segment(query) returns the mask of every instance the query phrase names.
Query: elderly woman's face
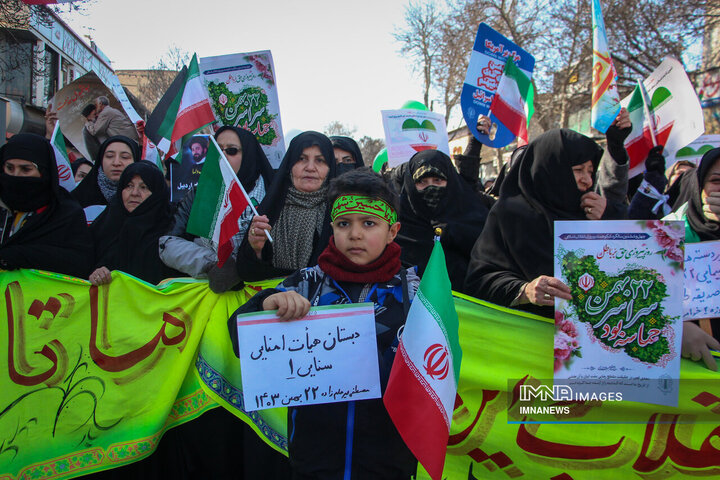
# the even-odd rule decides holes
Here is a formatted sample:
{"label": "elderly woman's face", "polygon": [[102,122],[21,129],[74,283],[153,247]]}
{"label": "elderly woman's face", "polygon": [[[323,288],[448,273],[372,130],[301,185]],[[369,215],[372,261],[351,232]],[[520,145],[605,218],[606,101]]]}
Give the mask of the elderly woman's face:
{"label": "elderly woman's face", "polygon": [[123,188],[121,194],[124,207],[128,212],[132,212],[149,197],[152,193],[149,187],[147,186],[139,175],[135,175]]}
{"label": "elderly woman's face", "polygon": [[239,137],[233,130],[225,130],[219,134],[216,140],[219,146],[224,152],[227,159],[236,174],[239,172],[242,162],[242,154],[243,156],[242,145]]}
{"label": "elderly woman's face", "polygon": [[108,178],[113,181],[118,181],[124,169],[134,161],[132,151],[128,145],[123,142],[114,142],[107,146],[102,159],[102,167],[103,171]]}
{"label": "elderly woman's face", "polygon": [[325,159],[319,147],[315,145],[303,149],[299,161],[294,164],[291,170],[291,176],[293,185],[297,190],[308,193],[316,191],[320,189],[329,171],[328,160],[332,161],[334,159]]}
{"label": "elderly woman's face", "polygon": [[573,174],[576,182],[577,188],[583,193],[588,191],[592,187],[593,183],[593,178],[594,168],[592,162],[589,160],[581,164],[572,167]]}

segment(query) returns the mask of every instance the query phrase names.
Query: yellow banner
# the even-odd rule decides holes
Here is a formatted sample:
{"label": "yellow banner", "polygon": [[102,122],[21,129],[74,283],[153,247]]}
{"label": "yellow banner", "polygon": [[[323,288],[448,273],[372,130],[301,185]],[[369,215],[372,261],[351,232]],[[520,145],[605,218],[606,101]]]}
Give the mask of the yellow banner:
{"label": "yellow banner", "polygon": [[[32,270],[0,273],[0,290],[4,301],[0,357],[8,361],[0,369],[0,480],[27,478],[67,479],[136,461],[152,453],[165,430],[221,405],[252,426],[270,445],[283,452],[287,447],[284,409],[247,413],[243,406],[239,363],[231,348],[226,322],[232,312],[256,291],[274,285],[278,280],[248,286],[242,291],[216,295],[202,282],[181,279],[157,288],[115,271],[110,287],[93,287],[82,280]],[[660,479],[720,475],[720,375],[697,363],[683,360],[678,408],[628,402],[569,403],[575,423],[533,423],[533,417],[519,414],[513,389],[552,378],[553,325],[546,320],[463,297],[455,300],[459,318],[463,360],[444,477],[449,479],[524,478],[572,479],[635,478]]]}

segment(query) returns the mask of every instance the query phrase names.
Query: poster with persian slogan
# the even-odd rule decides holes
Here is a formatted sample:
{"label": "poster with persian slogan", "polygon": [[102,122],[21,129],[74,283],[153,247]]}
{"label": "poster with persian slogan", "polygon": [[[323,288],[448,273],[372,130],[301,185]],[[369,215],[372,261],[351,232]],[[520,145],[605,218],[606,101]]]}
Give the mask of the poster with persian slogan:
{"label": "poster with persian slogan", "polygon": [[200,58],[199,64],[204,85],[208,92],[212,109],[220,125],[227,125],[243,128],[252,132],[256,137],[273,168],[277,168],[281,162],[285,151],[274,64],[271,51],[260,51]]}
{"label": "poster with persian slogan", "polygon": [[556,221],[554,233],[555,275],[571,289],[572,301],[555,298],[554,382],[573,386],[573,390],[592,392],[611,390],[622,393],[622,399],[626,400],[672,406],[677,405],[682,330],[683,296],[684,224],[676,221]]}

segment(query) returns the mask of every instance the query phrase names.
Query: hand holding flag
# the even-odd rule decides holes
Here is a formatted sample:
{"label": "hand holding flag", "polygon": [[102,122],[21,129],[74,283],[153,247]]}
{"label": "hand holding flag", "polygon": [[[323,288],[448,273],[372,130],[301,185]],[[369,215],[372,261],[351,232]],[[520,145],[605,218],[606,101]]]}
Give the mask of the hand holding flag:
{"label": "hand holding flag", "polygon": [[[192,234],[211,239],[218,248],[218,267],[222,267],[225,262],[231,255],[234,248],[232,241],[233,236],[239,232],[239,219],[248,207],[256,216],[258,214],[242,185],[238,180],[235,173],[215,139],[211,136],[204,166],[198,182],[196,194],[187,223],[187,231]],[[273,241],[267,231],[268,240]]]}

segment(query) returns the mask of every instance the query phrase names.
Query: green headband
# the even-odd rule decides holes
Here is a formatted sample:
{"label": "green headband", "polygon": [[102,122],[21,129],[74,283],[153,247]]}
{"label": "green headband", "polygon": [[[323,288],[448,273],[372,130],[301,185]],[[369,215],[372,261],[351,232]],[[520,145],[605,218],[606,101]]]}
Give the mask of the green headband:
{"label": "green headband", "polygon": [[397,222],[397,214],[393,208],[387,203],[381,199],[355,195],[344,195],[338,197],[333,204],[331,212],[331,220],[334,221],[338,216],[352,214],[365,214],[377,217],[387,222],[391,225]]}

